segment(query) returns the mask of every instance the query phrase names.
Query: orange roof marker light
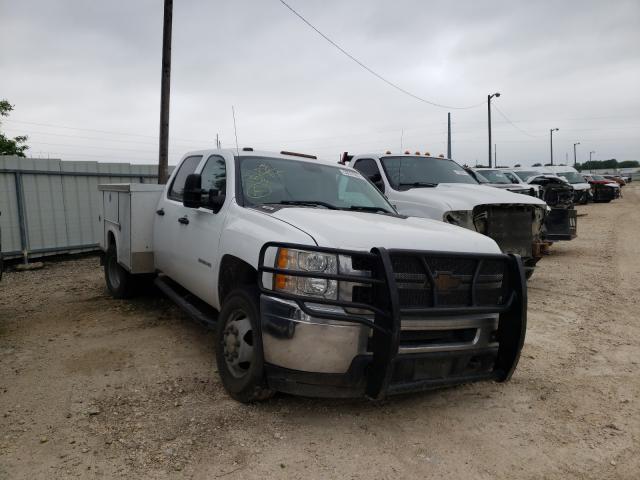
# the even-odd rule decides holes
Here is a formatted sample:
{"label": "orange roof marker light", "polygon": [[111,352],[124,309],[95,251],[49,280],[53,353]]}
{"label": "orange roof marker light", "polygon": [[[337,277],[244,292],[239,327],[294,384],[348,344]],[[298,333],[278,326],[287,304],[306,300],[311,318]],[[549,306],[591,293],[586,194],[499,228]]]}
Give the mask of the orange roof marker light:
{"label": "orange roof marker light", "polygon": [[390,150],[388,150],[384,153],[388,155],[392,153]]}
{"label": "orange roof marker light", "polygon": [[420,155],[420,153],[421,152],[417,151],[416,150],[415,155]]}
{"label": "orange roof marker light", "polygon": [[410,155],[410,151],[408,150],[407,150],[403,153],[406,155]]}
{"label": "orange roof marker light", "polygon": [[428,152],[425,152],[425,156],[430,156],[432,155]]}
{"label": "orange roof marker light", "polygon": [[445,157],[442,153],[441,155],[440,153],[439,158],[445,158]]}

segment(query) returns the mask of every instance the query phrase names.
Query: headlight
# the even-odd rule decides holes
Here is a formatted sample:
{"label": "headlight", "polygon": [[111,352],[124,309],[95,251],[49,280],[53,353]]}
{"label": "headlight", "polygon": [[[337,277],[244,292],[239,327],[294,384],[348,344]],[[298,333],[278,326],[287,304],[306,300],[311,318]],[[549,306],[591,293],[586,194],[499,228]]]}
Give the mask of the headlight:
{"label": "headlight", "polygon": [[471,211],[463,210],[465,211],[448,211],[444,213],[443,218],[444,222],[459,226],[473,230],[477,230],[474,225]]}
{"label": "headlight", "polygon": [[[277,268],[294,272],[310,272],[328,274],[338,274],[338,255],[318,252],[284,248],[279,248],[276,257],[275,263]],[[338,291],[338,281],[324,278],[306,277],[278,273],[273,276],[273,290],[303,296],[336,300]]]}

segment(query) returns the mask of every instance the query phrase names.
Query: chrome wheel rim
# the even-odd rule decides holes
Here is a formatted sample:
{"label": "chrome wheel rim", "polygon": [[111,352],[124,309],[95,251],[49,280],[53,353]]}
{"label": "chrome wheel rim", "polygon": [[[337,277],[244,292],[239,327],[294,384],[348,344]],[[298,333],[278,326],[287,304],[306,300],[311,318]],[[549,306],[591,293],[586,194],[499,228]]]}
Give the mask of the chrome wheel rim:
{"label": "chrome wheel rim", "polygon": [[230,373],[236,378],[241,378],[247,375],[254,360],[254,338],[253,331],[248,314],[242,310],[239,309],[232,312],[226,325],[223,334],[222,344],[225,361]]}

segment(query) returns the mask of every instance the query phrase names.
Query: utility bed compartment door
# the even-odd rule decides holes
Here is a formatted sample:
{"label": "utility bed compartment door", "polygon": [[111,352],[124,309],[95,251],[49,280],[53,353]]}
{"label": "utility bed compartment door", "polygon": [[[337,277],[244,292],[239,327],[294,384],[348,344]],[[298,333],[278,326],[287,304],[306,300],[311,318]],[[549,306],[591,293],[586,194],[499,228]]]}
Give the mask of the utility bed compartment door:
{"label": "utility bed compartment door", "polygon": [[156,208],[161,194],[164,189],[164,185],[146,184],[105,184],[98,187],[102,195],[102,203],[101,214],[104,234],[101,244],[104,250],[108,249],[111,234],[115,240],[119,263],[126,269],[134,274],[147,273],[153,273],[155,269],[153,254],[153,224]]}

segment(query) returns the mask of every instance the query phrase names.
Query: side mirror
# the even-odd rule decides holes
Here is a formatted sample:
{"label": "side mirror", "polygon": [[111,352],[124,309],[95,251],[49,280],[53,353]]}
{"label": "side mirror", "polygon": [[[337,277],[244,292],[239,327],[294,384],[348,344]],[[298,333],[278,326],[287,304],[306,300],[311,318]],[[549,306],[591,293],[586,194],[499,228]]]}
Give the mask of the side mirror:
{"label": "side mirror", "polygon": [[226,196],[225,194],[220,194],[219,191],[220,190],[212,189],[208,191],[207,206],[211,208],[214,212],[218,212],[225,202]]}
{"label": "side mirror", "polygon": [[199,208],[202,204],[201,174],[189,174],[186,179],[184,188],[183,193],[183,205],[187,208]]}

